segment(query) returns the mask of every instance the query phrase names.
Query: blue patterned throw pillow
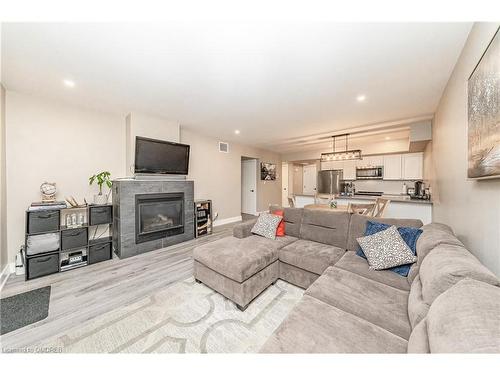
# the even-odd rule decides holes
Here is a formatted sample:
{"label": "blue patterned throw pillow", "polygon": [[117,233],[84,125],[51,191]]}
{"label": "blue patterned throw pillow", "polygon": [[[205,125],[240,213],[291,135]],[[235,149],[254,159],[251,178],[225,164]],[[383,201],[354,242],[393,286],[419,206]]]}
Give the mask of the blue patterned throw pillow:
{"label": "blue patterned throw pillow", "polygon": [[[405,227],[398,227],[398,231],[401,236],[413,253],[416,256],[416,244],[419,237],[423,231],[419,228]],[[367,221],[364,235],[367,236],[377,233],[384,230],[388,229],[391,225],[381,223],[377,222]],[[387,269],[407,278],[411,265],[411,264],[403,265]],[[357,255],[365,259],[366,257],[362,250],[360,246],[358,245]]]}

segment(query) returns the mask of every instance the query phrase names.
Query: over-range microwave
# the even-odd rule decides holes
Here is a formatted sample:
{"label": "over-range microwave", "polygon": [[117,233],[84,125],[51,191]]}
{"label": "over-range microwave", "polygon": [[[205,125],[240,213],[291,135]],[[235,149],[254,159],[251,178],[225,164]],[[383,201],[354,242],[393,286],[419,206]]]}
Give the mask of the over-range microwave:
{"label": "over-range microwave", "polygon": [[356,179],[383,179],[383,168],[384,167],[381,166],[377,167],[360,167],[356,168]]}

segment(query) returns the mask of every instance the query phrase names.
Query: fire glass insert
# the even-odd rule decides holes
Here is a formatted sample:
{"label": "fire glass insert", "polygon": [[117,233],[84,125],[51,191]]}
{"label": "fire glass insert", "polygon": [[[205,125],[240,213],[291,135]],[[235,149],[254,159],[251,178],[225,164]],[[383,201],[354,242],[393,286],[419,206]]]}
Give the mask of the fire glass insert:
{"label": "fire glass insert", "polygon": [[136,243],[140,243],[170,236],[184,233],[184,193],[162,193],[160,194],[146,194],[136,195]]}

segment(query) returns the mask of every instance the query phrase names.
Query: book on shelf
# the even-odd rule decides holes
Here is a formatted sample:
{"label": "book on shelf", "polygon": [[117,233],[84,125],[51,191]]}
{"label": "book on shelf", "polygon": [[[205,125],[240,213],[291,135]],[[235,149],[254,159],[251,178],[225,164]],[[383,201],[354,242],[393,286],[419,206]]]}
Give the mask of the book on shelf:
{"label": "book on shelf", "polygon": [[30,205],[33,206],[55,206],[62,205],[66,206],[66,202],[64,201],[45,202],[44,202],[43,201],[39,202],[34,202]]}
{"label": "book on shelf", "polygon": [[33,202],[29,208],[28,210],[31,211],[43,210],[52,209],[58,209],[67,208],[66,202],[62,201],[56,201],[54,202]]}

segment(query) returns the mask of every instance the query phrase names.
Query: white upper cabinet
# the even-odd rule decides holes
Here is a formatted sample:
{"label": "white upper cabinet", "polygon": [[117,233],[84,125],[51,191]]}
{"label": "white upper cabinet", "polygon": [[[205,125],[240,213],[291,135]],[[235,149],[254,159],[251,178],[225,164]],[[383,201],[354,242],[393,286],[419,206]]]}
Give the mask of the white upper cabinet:
{"label": "white upper cabinet", "polygon": [[344,165],[344,162],[342,161],[324,161],[326,162],[321,162],[321,170],[336,170],[343,169]]}
{"label": "white upper cabinet", "polygon": [[356,167],[358,161],[354,160],[344,161],[331,161],[321,162],[321,170],[343,170],[343,180],[356,180]]}
{"label": "white upper cabinet", "polygon": [[383,173],[383,180],[402,180],[402,154],[397,155],[385,155],[383,158],[383,164],[384,168]]}
{"label": "white upper cabinet", "polygon": [[343,172],[343,179],[346,180],[355,180],[356,178],[356,171],[357,161],[355,160],[352,160],[348,161],[344,161]]}
{"label": "white upper cabinet", "polygon": [[365,167],[378,167],[383,165],[383,156],[364,156],[362,160],[358,161],[358,167],[364,168]]}
{"label": "white upper cabinet", "polygon": [[412,153],[408,154],[402,154],[402,179],[407,180],[419,180],[423,179],[423,153]]}
{"label": "white upper cabinet", "polygon": [[342,161],[333,161],[321,162],[321,170],[343,170],[343,180],[356,180],[356,168],[377,167],[383,166],[383,180],[419,180],[423,179],[423,153],[398,154],[375,156],[365,156],[362,160]]}
{"label": "white upper cabinet", "polygon": [[332,169],[332,163],[334,162],[330,161],[322,161],[321,160],[320,165],[321,170],[328,170]]}

